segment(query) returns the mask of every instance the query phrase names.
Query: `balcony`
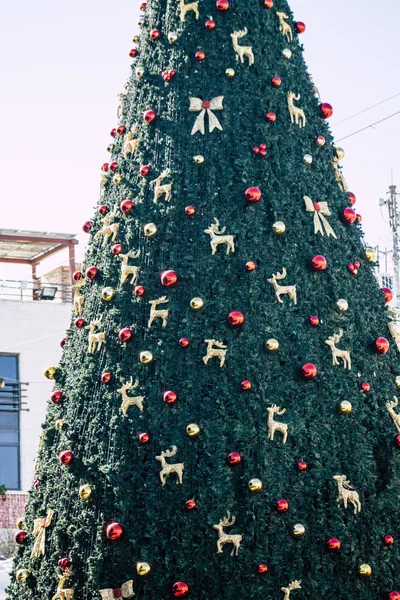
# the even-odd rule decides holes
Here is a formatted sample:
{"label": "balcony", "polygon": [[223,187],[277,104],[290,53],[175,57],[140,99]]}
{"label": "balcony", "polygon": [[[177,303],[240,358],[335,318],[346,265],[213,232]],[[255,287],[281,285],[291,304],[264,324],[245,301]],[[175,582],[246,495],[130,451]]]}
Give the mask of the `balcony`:
{"label": "balcony", "polygon": [[72,286],[68,284],[56,283],[49,283],[41,281],[11,280],[0,279],[0,300],[8,300],[28,302],[34,301],[38,302],[71,303],[73,299],[73,293]]}

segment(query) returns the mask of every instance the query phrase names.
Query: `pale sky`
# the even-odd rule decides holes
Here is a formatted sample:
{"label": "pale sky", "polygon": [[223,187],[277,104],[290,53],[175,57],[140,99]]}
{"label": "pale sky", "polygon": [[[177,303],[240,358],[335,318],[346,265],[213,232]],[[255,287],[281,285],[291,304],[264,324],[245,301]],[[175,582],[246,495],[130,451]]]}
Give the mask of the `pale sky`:
{"label": "pale sky", "polygon": [[[91,216],[98,198],[100,165],[108,159],[107,146],[111,141],[109,132],[117,123],[116,114],[117,96],[129,74],[131,60],[128,55],[133,35],[138,32],[139,0],[71,0],[64,2],[49,0],[21,0],[2,3],[0,28],[0,128],[1,136],[0,227],[72,233],[79,233],[81,254],[87,238],[80,227]],[[400,96],[342,124],[337,123],[364,109],[400,92],[398,25],[400,21],[400,3],[395,0],[293,0],[291,4],[296,19],[306,22],[307,30],[302,36],[307,63],[324,101],[333,104],[335,114],[330,121],[336,140],[400,110]],[[366,238],[369,242],[390,246],[390,238],[379,208],[379,198],[385,194],[391,181],[391,168],[400,192],[400,114],[384,123],[339,143],[347,153],[342,163],[349,187],[357,196],[357,211],[363,215]],[[0,276],[15,279],[30,277],[26,267],[0,266]],[[61,253],[49,260],[48,267],[58,266],[63,260]]]}

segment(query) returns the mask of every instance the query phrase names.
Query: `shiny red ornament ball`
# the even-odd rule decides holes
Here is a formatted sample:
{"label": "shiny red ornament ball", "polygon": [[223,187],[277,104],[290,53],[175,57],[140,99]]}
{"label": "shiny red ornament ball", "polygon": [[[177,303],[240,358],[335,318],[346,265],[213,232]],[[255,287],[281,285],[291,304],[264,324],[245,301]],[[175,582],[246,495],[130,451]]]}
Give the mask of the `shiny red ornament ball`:
{"label": "shiny red ornament ball", "polygon": [[336,551],[340,550],[341,546],[341,542],[336,538],[332,538],[327,541],[327,546],[328,550],[332,551]]}
{"label": "shiny red ornament ball", "polygon": [[70,562],[68,558],[64,557],[64,558],[59,559],[57,564],[58,564],[59,567],[65,569],[63,568],[67,568],[70,564]]}
{"label": "shiny red ornament ball", "polygon": [[231,452],[227,457],[227,461],[228,465],[232,466],[241,463],[242,459],[240,453],[236,452]]}
{"label": "shiny red ornament ball", "polygon": [[167,70],[162,72],[162,77],[164,80],[164,81],[168,82],[176,75],[176,71],[172,69]]}
{"label": "shiny red ornament ball", "polygon": [[225,11],[229,9],[229,1],[227,0],[217,0],[216,4],[216,8],[221,11]]}
{"label": "shiny red ornament ball", "polygon": [[400,449],[400,434],[398,434],[394,439],[394,444],[396,448]]}
{"label": "shiny red ornament ball", "polygon": [[103,372],[101,375],[101,379],[102,383],[107,384],[111,382],[112,378],[112,374],[109,372]]}
{"label": "shiny red ornament ball", "polygon": [[144,165],[140,166],[139,172],[141,176],[148,176],[150,172],[150,167],[147,165]]}
{"label": "shiny red ornament ball", "polygon": [[67,341],[67,339],[68,338],[64,337],[60,340],[60,347],[63,348],[64,348],[65,345]]}
{"label": "shiny red ornament ball", "polygon": [[273,87],[280,87],[282,83],[282,80],[277,76],[276,76],[272,78],[271,83]]}
{"label": "shiny red ornament ball", "polygon": [[193,216],[196,212],[196,211],[195,207],[190,205],[185,207],[185,214],[188,216]]}
{"label": "shiny red ornament ball", "polygon": [[150,124],[156,121],[157,117],[157,115],[155,111],[151,109],[150,110],[146,110],[143,114],[143,118],[146,123],[149,124]]}
{"label": "shiny red ornament ball", "polygon": [[253,147],[253,153],[255,154],[259,154],[260,152],[260,147]]}
{"label": "shiny red ornament ball", "polygon": [[123,527],[118,523],[110,523],[106,528],[106,535],[108,539],[113,541],[121,538],[124,532]]}
{"label": "shiny red ornament ball", "polygon": [[357,261],[355,261],[354,264],[355,268],[358,269],[361,267],[361,263]]}
{"label": "shiny red ornament ball", "polygon": [[347,192],[348,196],[348,199],[351,205],[354,205],[356,202],[356,197],[354,193],[352,192]]}
{"label": "shiny red ornament ball", "polygon": [[371,385],[367,382],[363,382],[361,385],[361,390],[365,393],[371,392],[370,391],[371,389]]}
{"label": "shiny red ornament ball", "polygon": [[73,273],[73,277],[74,281],[77,281],[81,279],[82,277],[82,272],[80,271],[76,271]]}
{"label": "shiny red ornament ball", "polygon": [[178,280],[178,276],[176,272],[172,270],[167,270],[162,273],[160,279],[161,277],[161,284],[165,287],[172,287],[177,284]]}
{"label": "shiny red ornament ball", "polygon": [[308,468],[308,466],[306,462],[304,461],[299,461],[297,465],[298,470],[301,472],[303,472],[307,470]]}
{"label": "shiny red ornament ball", "polygon": [[252,387],[252,385],[250,381],[249,380],[245,380],[241,382],[241,389],[244,391],[249,391]]}
{"label": "shiny red ornament ball", "polygon": [[187,348],[190,344],[190,340],[187,338],[184,337],[179,340],[179,346],[182,348]]}
{"label": "shiny red ornament ball", "polygon": [[215,21],[212,19],[208,19],[205,23],[205,25],[206,29],[211,30],[215,29],[216,25]]}
{"label": "shiny red ornament ball", "polygon": [[323,147],[325,145],[326,141],[325,137],[321,135],[316,138],[315,142],[318,147]]}
{"label": "shiny red ornament ball", "polygon": [[384,541],[385,545],[389,546],[394,544],[394,537],[391,535],[385,535],[384,537]]}
{"label": "shiny red ornament ball", "polygon": [[62,464],[66,466],[69,465],[73,462],[74,456],[72,452],[70,451],[62,451],[59,455],[59,459]]}
{"label": "shiny red ornament ball", "polygon": [[306,25],[302,22],[298,21],[300,22],[295,22],[294,26],[296,33],[300,34],[304,33],[306,29]]}
{"label": "shiny red ornament ball", "polygon": [[381,354],[386,354],[389,350],[390,346],[389,342],[386,338],[382,337],[378,337],[374,342],[373,346],[376,353]]}
{"label": "shiny red ornament ball", "polygon": [[175,404],[178,398],[177,394],[173,391],[165,391],[163,395],[163,399],[165,403],[171,405]]}
{"label": "shiny red ornament ball", "polygon": [[144,432],[143,432],[139,434],[138,438],[140,443],[144,444],[148,443],[150,439],[150,435],[148,433]]}
{"label": "shiny red ornament ball", "polygon": [[133,332],[128,328],[124,328],[120,329],[118,334],[119,340],[123,343],[125,343],[131,341],[133,337]]}
{"label": "shiny red ornament ball", "polygon": [[342,222],[349,225],[353,224],[356,220],[356,214],[355,212],[352,208],[348,207],[341,212],[341,218]]}
{"label": "shiny red ornament ball", "polygon": [[83,318],[79,317],[80,318],[75,319],[74,323],[76,327],[76,328],[81,329],[85,326],[85,320]]}
{"label": "shiny red ornament ball", "polygon": [[87,279],[88,279],[91,281],[95,280],[97,277],[99,273],[99,272],[98,268],[94,266],[90,266],[86,271],[85,275]]}
{"label": "shiny red ornament ball", "polygon": [[309,323],[314,327],[318,326],[320,324],[320,320],[318,316],[314,315],[309,317]]}
{"label": "shiny red ornament ball", "polygon": [[201,50],[196,52],[195,55],[196,60],[201,61],[203,61],[205,58],[206,57],[205,52]]}
{"label": "shiny red ornament ball", "polygon": [[146,10],[147,6],[147,2],[142,2],[140,6],[140,10],[142,11]]}
{"label": "shiny red ornament ball", "polygon": [[134,292],[135,296],[140,297],[144,296],[145,292],[145,288],[142,286],[135,286],[134,288]]}
{"label": "shiny red ornament ball", "polygon": [[115,161],[114,161],[110,163],[109,167],[111,171],[115,173],[117,171],[118,167],[118,163]]}
{"label": "shiny red ornament ball", "polygon": [[390,303],[393,299],[393,293],[391,289],[387,287],[380,288],[383,293],[385,298],[385,304],[386,304]]}
{"label": "shiny red ornament ball", "polygon": [[[110,133],[111,136],[115,138],[117,134],[117,129],[115,128],[113,128]],[[107,166],[108,168],[108,165],[109,164],[105,163]]]}
{"label": "shiny red ornament ball", "polygon": [[276,508],[278,512],[287,512],[289,509],[289,505],[288,501],[284,499],[281,499],[277,501]]}
{"label": "shiny red ornament ball", "polygon": [[244,324],[245,318],[242,312],[238,311],[232,311],[228,316],[228,322],[229,326],[234,327],[238,327]]}
{"label": "shiny red ornament ball", "polygon": [[324,256],[320,255],[316,255],[310,260],[311,268],[315,271],[322,271],[326,270],[328,264],[326,259]]}
{"label": "shiny red ornament ball", "polygon": [[316,378],[318,372],[317,369],[316,365],[312,363],[307,363],[302,366],[301,371],[302,377],[306,380],[312,380]]}
{"label": "shiny red ornament ball", "polygon": [[347,266],[348,271],[352,273],[353,273],[357,270],[354,263],[349,263]]}
{"label": "shiny red ornament ball", "polygon": [[258,202],[262,199],[262,194],[261,190],[257,187],[249,187],[245,192],[245,197],[248,202]]}
{"label": "shiny red ornament ball", "polygon": [[130,50],[129,55],[132,59],[133,58],[137,57],[138,53],[138,52],[137,48],[134,48]]}
{"label": "shiny red ornament ball", "polygon": [[23,545],[25,542],[27,537],[27,533],[24,531],[19,531],[15,534],[14,538],[15,542],[19,545]]}
{"label": "shiny red ornament ball", "polygon": [[134,206],[134,202],[130,199],[126,199],[120,202],[120,209],[122,213],[126,214],[130,213],[131,210]]}
{"label": "shiny red ornament ball", "polygon": [[361,214],[356,214],[356,220],[358,224],[362,223],[363,218]]}
{"label": "shiny red ornament ball", "polygon": [[117,255],[121,254],[123,250],[123,248],[122,244],[114,244],[111,246],[111,250],[112,254]]}
{"label": "shiny red ornament ball", "polygon": [[86,221],[82,227],[82,230],[86,233],[90,233],[91,227],[92,229],[92,222],[90,221]]}
{"label": "shiny red ornament ball", "polygon": [[109,168],[109,163],[104,163],[101,168],[102,171],[104,172],[108,172]]}
{"label": "shiny red ornament ball", "polygon": [[277,117],[276,118],[276,114],[273,112],[268,112],[266,116],[266,120],[269,122],[275,122]]}
{"label": "shiny red ornament ball", "polygon": [[196,508],[197,506],[196,501],[194,499],[190,499],[186,501],[185,505],[187,510],[192,510]]}
{"label": "shiny red ornament ball", "polygon": [[152,29],[150,33],[150,39],[153,40],[158,40],[161,36],[161,32],[159,30],[155,29]]}
{"label": "shiny red ornament ball", "polygon": [[268,571],[268,566],[265,564],[259,564],[257,568],[257,573],[260,574],[266,574]]}
{"label": "shiny red ornament ball", "polygon": [[103,216],[107,214],[109,210],[107,206],[105,205],[101,205],[98,209],[98,213]]}
{"label": "shiny red ornament ball", "polygon": [[388,600],[400,600],[400,592],[396,591],[393,591],[388,594]]}
{"label": "shiny red ornament ball", "polygon": [[172,585],[172,592],[175,597],[182,597],[186,596],[189,592],[189,587],[187,583],[180,581],[177,582]]}
{"label": "shiny red ornament ball", "polygon": [[117,128],[117,134],[121,135],[125,133],[126,131],[126,127],[123,125],[119,125]]}
{"label": "shiny red ornament ball", "polygon": [[257,266],[255,262],[253,261],[248,261],[247,263],[246,261],[245,267],[246,271],[251,272],[255,270],[256,270]]}
{"label": "shiny red ornament ball", "polygon": [[64,394],[60,391],[58,390],[53,392],[50,398],[53,403],[56,404],[60,404],[63,399],[64,399]]}
{"label": "shiny red ornament ball", "polygon": [[333,107],[328,103],[321,103],[319,109],[321,118],[326,119],[330,118],[333,114]]}

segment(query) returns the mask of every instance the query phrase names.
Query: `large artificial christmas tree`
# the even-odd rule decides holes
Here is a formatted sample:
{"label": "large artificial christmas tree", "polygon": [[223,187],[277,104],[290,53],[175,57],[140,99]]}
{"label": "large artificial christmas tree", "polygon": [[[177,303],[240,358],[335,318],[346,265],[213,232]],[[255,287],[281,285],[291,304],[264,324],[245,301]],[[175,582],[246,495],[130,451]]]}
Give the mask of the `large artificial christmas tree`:
{"label": "large artificial christmas tree", "polygon": [[333,107],[322,101],[306,69],[298,36],[306,27],[294,20],[286,0],[152,0],[142,3],[142,33],[132,50],[132,75],[123,89],[108,162],[102,166],[101,195],[94,221],[84,224],[91,237],[82,272],[76,274],[74,314],[60,365],[46,372],[56,382],[43,429],[34,482],[22,527],[8,597],[17,600],[128,598],[159,600],[183,596],[205,600],[269,599],[400,600],[400,577],[400,441],[396,391],[400,384],[399,357],[385,306],[391,290],[380,290],[373,274],[373,252],[364,245],[354,202],[338,163],[344,152],[335,147],[326,123]]}

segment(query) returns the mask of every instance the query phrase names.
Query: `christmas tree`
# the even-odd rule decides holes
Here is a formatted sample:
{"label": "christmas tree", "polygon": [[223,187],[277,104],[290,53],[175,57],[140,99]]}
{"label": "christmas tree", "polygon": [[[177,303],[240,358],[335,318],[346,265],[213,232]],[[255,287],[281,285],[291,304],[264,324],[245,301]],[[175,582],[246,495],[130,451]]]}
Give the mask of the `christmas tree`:
{"label": "christmas tree", "polygon": [[333,108],[322,100],[306,69],[299,38],[306,25],[295,21],[286,0],[153,0],[142,4],[141,34],[131,51],[132,73],[122,92],[108,162],[102,166],[100,201],[94,219],[84,225],[91,237],[82,273],[75,273],[74,314],[60,365],[45,372],[55,383],[44,427],[27,509],[16,538],[18,545],[8,598],[91,599],[135,598],[150,600],[189,596],[194,599],[372,600],[400,598],[399,566],[400,422],[396,395],[400,382],[399,356],[385,305],[392,299],[390,289],[380,290],[373,274],[374,252],[365,246],[354,203],[339,165],[344,152],[335,146],[326,122]]}

